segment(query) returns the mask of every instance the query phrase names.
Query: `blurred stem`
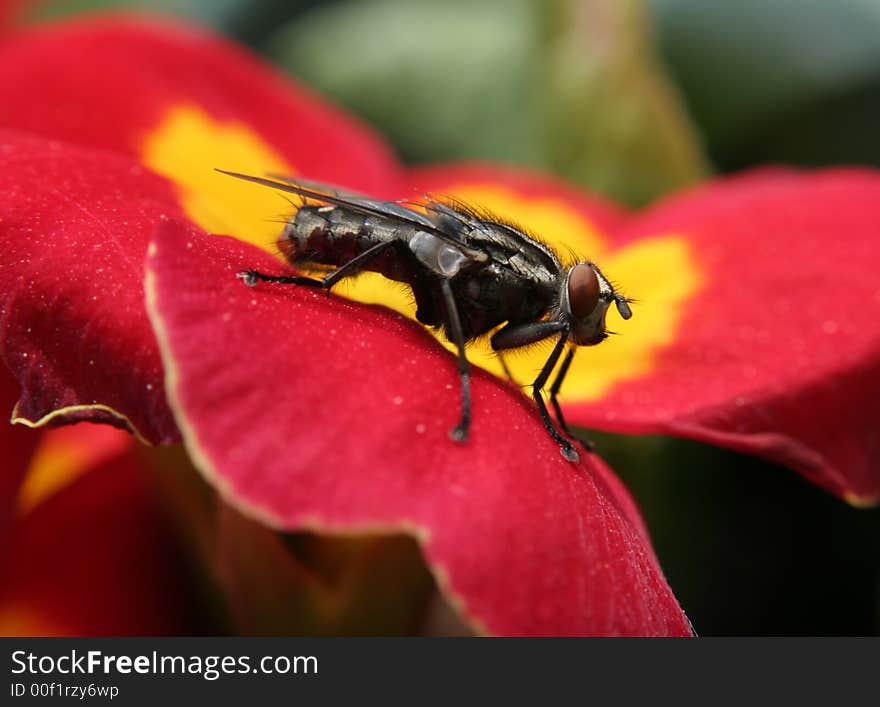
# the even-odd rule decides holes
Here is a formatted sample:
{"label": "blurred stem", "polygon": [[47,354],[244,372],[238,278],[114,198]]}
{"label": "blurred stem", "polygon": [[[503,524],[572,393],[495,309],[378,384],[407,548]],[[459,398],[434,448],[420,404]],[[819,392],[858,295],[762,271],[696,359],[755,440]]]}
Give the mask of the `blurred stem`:
{"label": "blurred stem", "polygon": [[545,83],[544,115],[550,159],[557,171],[572,180],[633,204],[642,204],[666,192],[677,190],[705,178],[711,170],[702,146],[678,94],[659,63],[645,5],[641,0],[554,0],[543,14],[546,50],[543,54]]}

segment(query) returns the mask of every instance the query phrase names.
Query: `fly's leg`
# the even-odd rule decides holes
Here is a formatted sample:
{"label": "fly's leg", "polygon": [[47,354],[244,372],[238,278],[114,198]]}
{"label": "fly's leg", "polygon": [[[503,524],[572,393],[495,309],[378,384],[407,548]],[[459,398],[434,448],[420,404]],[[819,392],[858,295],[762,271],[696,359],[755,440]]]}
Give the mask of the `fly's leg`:
{"label": "fly's leg", "polygon": [[538,376],[533,384],[533,398],[538,406],[545,427],[553,439],[559,444],[561,453],[565,459],[575,463],[579,461],[579,455],[571,442],[563,437],[555,427],[550,416],[543,398],[542,391],[566,344],[567,336],[567,331],[559,340]]}
{"label": "fly's leg", "polygon": [[469,431],[471,415],[471,405],[469,381],[469,366],[464,350],[465,342],[457,307],[448,278],[444,279],[441,284],[447,315],[447,327],[458,350],[458,366],[461,383],[462,395],[462,405],[460,423],[449,431],[450,436],[454,441],[465,442]]}
{"label": "fly's leg", "polygon": [[328,291],[341,279],[362,270],[365,264],[377,257],[388,248],[397,245],[398,241],[390,240],[374,245],[356,256],[332,272],[322,279],[300,276],[275,276],[252,270],[238,273],[239,277],[249,286],[255,285],[257,281],[271,282],[285,284],[293,284],[324,289]]}
{"label": "fly's leg", "polygon": [[284,284],[293,284],[320,288],[324,287],[323,281],[313,278],[302,276],[278,276],[266,274],[258,271],[251,270],[237,273],[237,276],[248,286],[253,287],[258,281],[269,282]]}
{"label": "fly's leg", "polygon": [[[541,321],[514,325],[508,324],[492,336],[491,343],[495,351],[524,346],[557,334],[561,336],[532,386],[532,395],[538,407],[544,425],[547,431],[560,448],[561,453],[567,461],[578,462],[579,456],[573,444],[562,436],[553,423],[543,398],[542,391],[560,356],[568,338],[569,331],[563,323],[552,321]],[[551,390],[551,400],[555,410],[559,411],[558,404],[555,400],[555,393],[561,384],[560,376],[558,376]],[[560,423],[564,430],[568,431],[560,415]],[[563,368],[568,369],[565,362]],[[562,375],[567,371],[561,370]]]}
{"label": "fly's leg", "polygon": [[594,451],[594,446],[591,441],[582,439],[573,433],[566,423],[560,406],[557,397],[559,391],[566,376],[575,352],[574,348],[569,348],[555,379],[549,390],[549,396],[559,424],[563,431],[570,437],[578,441],[584,447],[585,451],[590,452]]}

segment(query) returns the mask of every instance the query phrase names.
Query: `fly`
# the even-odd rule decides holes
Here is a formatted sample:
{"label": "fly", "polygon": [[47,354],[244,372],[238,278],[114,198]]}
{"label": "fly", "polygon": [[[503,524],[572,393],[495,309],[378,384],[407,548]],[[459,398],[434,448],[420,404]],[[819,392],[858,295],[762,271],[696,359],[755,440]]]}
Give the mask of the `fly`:
{"label": "fly", "polygon": [[[251,270],[237,274],[251,287],[259,281],[299,285],[329,290],[341,279],[367,269],[410,286],[416,301],[418,322],[442,329],[456,347],[462,399],[460,421],[449,433],[455,441],[466,441],[471,423],[470,375],[465,350],[466,342],[494,330],[489,342],[497,353],[555,337],[556,343],[531,388],[544,425],[566,459],[575,463],[580,457],[568,437],[577,439],[565,422],[557,397],[577,347],[595,345],[606,339],[605,316],[612,301],[623,319],[631,318],[630,300],[618,293],[594,262],[582,261],[567,267],[550,247],[503,220],[454,201],[438,201],[428,197],[414,209],[401,203],[376,200],[321,184],[300,180],[275,180],[220,170],[224,174],[304,197],[304,202],[283,228],[281,247],[290,263],[336,267],[322,279],[304,276],[275,276]],[[553,423],[542,393],[564,350],[562,364],[548,392],[560,428]],[[308,204],[305,199],[319,201],[320,205]]]}

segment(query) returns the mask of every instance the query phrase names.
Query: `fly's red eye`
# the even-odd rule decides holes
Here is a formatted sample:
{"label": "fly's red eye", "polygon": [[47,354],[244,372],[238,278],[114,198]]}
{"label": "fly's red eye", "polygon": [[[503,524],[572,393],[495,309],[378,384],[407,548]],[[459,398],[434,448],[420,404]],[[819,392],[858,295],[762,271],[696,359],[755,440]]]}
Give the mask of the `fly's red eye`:
{"label": "fly's red eye", "polygon": [[569,274],[568,285],[568,294],[572,313],[576,319],[586,318],[592,313],[598,304],[600,291],[599,280],[594,270],[588,264],[580,263],[573,267]]}

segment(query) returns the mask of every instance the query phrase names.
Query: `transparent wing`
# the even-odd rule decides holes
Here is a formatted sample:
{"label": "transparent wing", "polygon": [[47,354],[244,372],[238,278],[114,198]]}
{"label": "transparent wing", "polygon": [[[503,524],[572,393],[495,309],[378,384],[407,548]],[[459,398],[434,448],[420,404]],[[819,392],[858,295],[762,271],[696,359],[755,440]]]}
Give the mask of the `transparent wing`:
{"label": "transparent wing", "polygon": [[489,261],[489,255],[481,250],[464,244],[452,234],[447,232],[425,214],[405,207],[398,203],[367,198],[359,194],[316,182],[298,179],[294,180],[283,177],[271,179],[238,173],[221,169],[215,169],[221,173],[247,181],[355,211],[365,214],[378,216],[407,224],[421,230],[429,232],[455,247],[465,256],[476,263],[485,263]]}
{"label": "transparent wing", "polygon": [[[268,175],[288,185],[305,191],[330,197],[336,200],[337,205],[344,205],[352,207],[360,207],[365,211],[402,220],[429,228],[436,228],[436,224],[424,214],[405,207],[398,203],[374,199],[360,193],[337,187],[333,185],[275,174]],[[310,196],[299,191],[301,195],[311,198],[322,198],[315,196]]]}

